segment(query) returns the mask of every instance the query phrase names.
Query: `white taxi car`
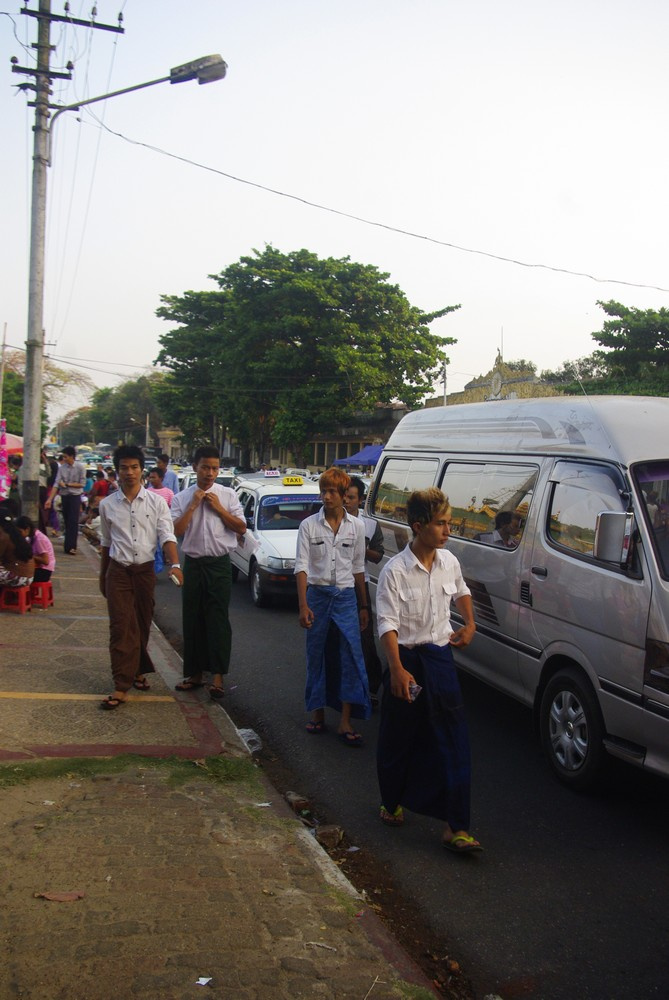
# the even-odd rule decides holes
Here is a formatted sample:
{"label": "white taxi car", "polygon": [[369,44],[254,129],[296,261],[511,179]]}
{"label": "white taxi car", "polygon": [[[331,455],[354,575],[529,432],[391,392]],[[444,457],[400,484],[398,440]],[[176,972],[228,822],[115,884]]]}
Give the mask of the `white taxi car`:
{"label": "white taxi car", "polygon": [[321,508],[321,499],[317,484],[296,475],[283,475],[270,471],[261,479],[242,480],[236,487],[247,525],[247,531],[231,557],[234,579],[241,571],[248,579],[253,601],[256,606],[263,607],[270,603],[273,596],[296,593],[294,571],[298,530],[301,521]]}

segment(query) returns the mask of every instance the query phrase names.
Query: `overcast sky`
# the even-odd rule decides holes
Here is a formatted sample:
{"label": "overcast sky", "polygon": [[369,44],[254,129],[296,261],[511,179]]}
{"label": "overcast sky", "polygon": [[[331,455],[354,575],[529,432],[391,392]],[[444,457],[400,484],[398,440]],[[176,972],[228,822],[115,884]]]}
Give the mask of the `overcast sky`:
{"label": "overcast sky", "polygon": [[[410,0],[282,0],[116,0],[97,0],[98,22],[113,25],[123,10],[125,34],[52,25],[53,69],[75,62],[72,82],[55,82],[53,101],[64,104],[161,77],[175,64],[219,52],[230,66],[225,80],[205,86],[163,84],[60,116],[55,128],[53,164],[49,172],[45,327],[49,353],[63,363],[79,362],[98,385],[113,385],[154,362],[166,324],[154,315],[162,295],[215,288],[208,276],[267,243],[286,253],[299,248],[376,265],[404,290],[411,303],[427,311],[459,303],[462,309],[433,324],[433,332],[458,339],[450,351],[449,392],[490,369],[501,346],[506,360],[529,358],[542,370],[590,353],[605,316],[595,301],[613,299],[641,308],[669,306],[667,198],[669,169],[667,126],[669,7],[665,0]],[[0,27],[4,86],[0,91],[2,220],[0,318],[12,346],[25,341],[33,111],[14,85],[28,78],[11,73],[10,56],[32,66],[37,21],[3,0]],[[217,171],[425,238],[418,239],[318,209],[223,176]],[[69,0],[72,16],[87,18],[93,1]],[[546,268],[560,268],[629,284],[604,283]],[[527,268],[485,254],[523,261]]]}

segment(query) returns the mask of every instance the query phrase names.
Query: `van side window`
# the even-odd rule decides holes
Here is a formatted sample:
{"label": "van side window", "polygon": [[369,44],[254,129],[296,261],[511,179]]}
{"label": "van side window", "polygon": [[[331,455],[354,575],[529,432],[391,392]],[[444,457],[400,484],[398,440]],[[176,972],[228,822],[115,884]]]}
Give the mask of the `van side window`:
{"label": "van side window", "polygon": [[377,480],[378,484],[372,499],[371,512],[378,517],[406,524],[407,499],[413,491],[427,489],[435,484],[439,463],[437,459],[388,458]]}
{"label": "van side window", "polygon": [[501,548],[514,549],[519,544],[532,499],[538,473],[537,467],[496,463],[470,463],[452,462],[446,466],[441,485],[443,492],[448,496],[452,509],[452,534]]}
{"label": "van side window", "polygon": [[547,531],[550,539],[558,545],[582,556],[592,556],[597,516],[604,511],[620,511],[625,509],[620,494],[622,483],[613,469],[582,463],[558,461],[550,478],[553,483]]}

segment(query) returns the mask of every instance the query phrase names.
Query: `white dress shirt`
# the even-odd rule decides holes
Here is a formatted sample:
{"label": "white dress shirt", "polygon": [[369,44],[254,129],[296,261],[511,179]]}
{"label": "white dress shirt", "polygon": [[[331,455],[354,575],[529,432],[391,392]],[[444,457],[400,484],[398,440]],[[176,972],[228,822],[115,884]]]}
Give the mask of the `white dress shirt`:
{"label": "white dress shirt", "polygon": [[299,525],[294,573],[307,572],[307,584],[318,586],[335,586],[341,589],[355,587],[354,574],[363,573],[366,547],[364,525],[361,518],[351,516],[345,511],[336,535],[325,517],[324,508],[304,520]]}
{"label": "white dress shirt", "polygon": [[[220,557],[228,554],[236,548],[238,541],[238,534],[226,526],[219,515],[203,500],[193,514],[184,534],[182,545],[182,552],[192,558],[211,557]],[[232,515],[244,522],[244,513],[236,492],[232,489],[214,483],[207,492],[216,492],[222,507]],[[194,485],[175,495],[171,507],[172,522],[179,520],[187,510],[198,487]]]}
{"label": "white dress shirt", "polygon": [[120,489],[102,499],[99,505],[101,546],[109,549],[110,558],[125,566],[153,561],[157,548],[168,541],[176,542],[169,509],[164,499],[156,493],[141,487],[137,495],[131,502]]}
{"label": "white dress shirt", "polygon": [[379,576],[376,598],[377,623],[379,637],[390,631],[398,632],[398,643],[409,648],[427,643],[446,646],[453,631],[450,621],[450,605],[452,599],[468,595],[470,591],[464,580],[458,560],[449,550],[437,549],[430,572],[425,568],[408,546],[388,561]]}
{"label": "white dress shirt", "polygon": [[[58,490],[61,496],[66,495],[81,495],[86,478],[86,470],[83,464],[76,461],[70,465],[64,461],[60,466],[54,484],[54,488]],[[69,483],[78,483],[82,485],[75,487],[70,486]]]}

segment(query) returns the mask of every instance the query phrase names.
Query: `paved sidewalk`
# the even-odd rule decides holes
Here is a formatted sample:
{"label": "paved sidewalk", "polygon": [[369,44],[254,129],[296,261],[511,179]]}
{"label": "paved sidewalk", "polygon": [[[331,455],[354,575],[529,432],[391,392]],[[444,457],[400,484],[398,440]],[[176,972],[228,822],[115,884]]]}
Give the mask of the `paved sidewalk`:
{"label": "paved sidewalk", "polygon": [[[429,984],[251,761],[243,741],[226,713],[200,692],[176,696],[172,687],[181,674],[181,660],[155,628],[150,647],[157,668],[148,693],[135,692],[129,704],[112,712],[99,711],[98,703],[111,689],[105,603],[98,591],[98,553],[82,538],[77,558],[57,554],[53,608],[24,614],[0,613],[0,872],[3,900],[0,910],[0,996],[39,1000],[127,1000],[185,1000],[209,995],[236,1000],[433,997]],[[72,902],[36,898],[35,893],[80,892]],[[116,771],[112,759],[125,754],[141,755]],[[54,775],[54,760],[77,758]]]}

